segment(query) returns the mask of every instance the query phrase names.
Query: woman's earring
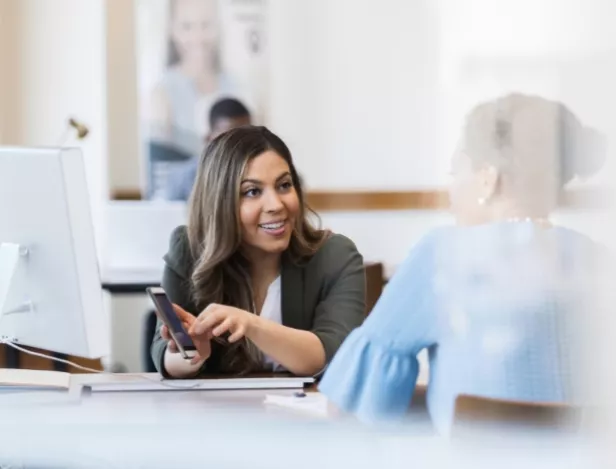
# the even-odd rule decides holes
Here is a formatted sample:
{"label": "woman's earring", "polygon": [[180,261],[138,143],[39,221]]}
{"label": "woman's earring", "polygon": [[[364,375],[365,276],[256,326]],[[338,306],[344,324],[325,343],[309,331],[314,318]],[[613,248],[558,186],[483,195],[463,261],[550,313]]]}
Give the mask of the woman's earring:
{"label": "woman's earring", "polygon": [[487,201],[486,198],[482,197],[480,197],[477,199],[477,203],[482,206],[486,204]]}

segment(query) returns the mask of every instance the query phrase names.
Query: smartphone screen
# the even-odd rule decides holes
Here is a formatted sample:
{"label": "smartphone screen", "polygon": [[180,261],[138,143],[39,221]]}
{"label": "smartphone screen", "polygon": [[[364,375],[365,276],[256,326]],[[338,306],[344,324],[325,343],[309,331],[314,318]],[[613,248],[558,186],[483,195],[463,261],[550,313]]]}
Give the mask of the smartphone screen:
{"label": "smartphone screen", "polygon": [[148,291],[155,305],[158,314],[162,321],[168,327],[173,338],[180,347],[186,350],[195,350],[194,343],[184,328],[179,318],[174,310],[171,302],[162,288],[149,288]]}

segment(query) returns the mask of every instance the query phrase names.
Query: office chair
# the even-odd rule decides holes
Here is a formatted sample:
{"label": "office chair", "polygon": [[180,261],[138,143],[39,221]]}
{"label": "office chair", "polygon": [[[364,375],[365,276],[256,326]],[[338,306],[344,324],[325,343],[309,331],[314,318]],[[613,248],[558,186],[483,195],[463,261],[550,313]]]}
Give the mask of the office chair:
{"label": "office chair", "polygon": [[463,434],[468,435],[468,431],[484,434],[493,433],[502,434],[507,432],[542,431],[565,433],[575,432],[581,428],[581,408],[562,403],[546,403],[505,400],[468,395],[459,395],[456,400],[452,435],[459,436]]}

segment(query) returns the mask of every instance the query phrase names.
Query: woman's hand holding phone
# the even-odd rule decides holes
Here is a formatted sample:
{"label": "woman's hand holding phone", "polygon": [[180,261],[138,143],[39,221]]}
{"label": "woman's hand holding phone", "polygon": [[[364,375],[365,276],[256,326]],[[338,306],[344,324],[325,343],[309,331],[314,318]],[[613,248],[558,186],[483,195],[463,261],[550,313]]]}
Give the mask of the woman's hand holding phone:
{"label": "woman's hand holding phone", "polygon": [[[195,364],[207,359],[211,353],[211,345],[210,341],[212,337],[211,333],[206,335],[192,336],[193,342],[197,350],[197,354],[191,359],[191,364]],[[182,325],[187,332],[196,320],[196,317],[189,313],[179,306],[173,303],[174,310],[182,323]],[[161,335],[163,339],[167,341],[167,350],[171,353],[178,353],[177,345],[170,335],[167,326],[163,325],[161,329]]]}

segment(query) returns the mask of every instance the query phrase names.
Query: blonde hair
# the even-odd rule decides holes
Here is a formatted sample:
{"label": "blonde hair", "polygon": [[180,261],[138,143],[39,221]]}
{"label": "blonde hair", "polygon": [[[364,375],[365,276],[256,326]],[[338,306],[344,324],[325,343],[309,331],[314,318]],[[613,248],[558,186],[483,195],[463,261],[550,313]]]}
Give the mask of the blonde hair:
{"label": "blonde hair", "polygon": [[[246,126],[231,130],[215,138],[206,148],[200,159],[196,180],[189,202],[188,236],[191,253],[195,261],[191,278],[191,293],[197,307],[202,310],[212,302],[236,307],[255,313],[248,261],[240,251],[242,239],[239,209],[241,179],[247,164],[250,160],[269,150],[274,151],[287,162],[300,204],[300,213],[296,220],[287,254],[293,262],[301,262],[314,254],[326,237],[326,232],[313,227],[308,220],[308,214],[312,212],[305,202],[301,182],[294,166],[290,152],[282,140],[264,127]],[[246,373],[260,369],[263,357],[259,350],[249,341],[245,339],[234,344],[229,344],[224,340],[218,341],[226,348],[221,365],[224,372]]]}
{"label": "blonde hair", "polygon": [[489,165],[499,170],[500,182],[499,190],[504,194],[515,198],[522,203],[544,204],[548,208],[554,208],[563,186],[576,177],[586,177],[597,171],[605,160],[605,142],[602,136],[594,130],[583,126],[574,114],[564,104],[535,96],[515,93],[480,105],[473,109],[467,117],[464,130],[464,151],[476,168]]}

